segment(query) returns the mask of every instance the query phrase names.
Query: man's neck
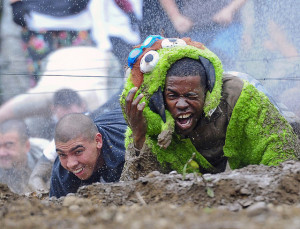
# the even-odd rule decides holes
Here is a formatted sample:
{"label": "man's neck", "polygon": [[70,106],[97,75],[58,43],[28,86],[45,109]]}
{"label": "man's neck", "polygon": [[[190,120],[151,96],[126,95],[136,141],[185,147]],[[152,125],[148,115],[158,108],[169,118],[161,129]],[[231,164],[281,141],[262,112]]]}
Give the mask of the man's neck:
{"label": "man's neck", "polygon": [[104,167],[105,166],[105,162],[103,156],[102,157],[102,153],[100,150],[99,155],[97,161],[97,166],[96,164],[95,170],[98,170]]}

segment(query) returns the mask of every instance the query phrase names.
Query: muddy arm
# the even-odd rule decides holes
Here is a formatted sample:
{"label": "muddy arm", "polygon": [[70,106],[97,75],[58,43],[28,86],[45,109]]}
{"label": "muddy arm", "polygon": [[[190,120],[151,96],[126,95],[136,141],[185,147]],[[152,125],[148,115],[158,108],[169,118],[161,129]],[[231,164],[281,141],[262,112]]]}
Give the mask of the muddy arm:
{"label": "muddy arm", "polygon": [[194,23],[191,20],[185,16],[181,14],[175,1],[176,0],[159,0],[160,3],[162,7],[168,16],[177,32],[182,33],[188,32],[192,27]]}
{"label": "muddy arm", "polygon": [[234,16],[239,9],[248,1],[246,0],[232,0],[229,4],[218,12],[213,16],[213,21],[220,24],[226,25],[230,24],[233,20]]}
{"label": "muddy arm", "polygon": [[151,150],[147,145],[148,144],[144,144],[141,150],[138,150],[135,148],[133,143],[130,143],[127,148],[125,156],[125,163],[121,176],[120,180],[122,181],[126,181],[138,179],[139,177],[143,177],[153,171],[158,171],[162,173],[165,173],[170,172],[163,168],[157,160],[155,154],[154,156]]}

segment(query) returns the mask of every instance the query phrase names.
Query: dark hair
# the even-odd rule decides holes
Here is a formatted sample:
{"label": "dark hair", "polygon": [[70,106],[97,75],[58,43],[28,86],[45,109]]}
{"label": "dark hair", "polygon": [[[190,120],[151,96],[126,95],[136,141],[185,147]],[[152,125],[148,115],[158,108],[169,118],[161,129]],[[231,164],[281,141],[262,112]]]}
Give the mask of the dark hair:
{"label": "dark hair", "polygon": [[12,131],[16,131],[18,134],[22,143],[25,143],[29,138],[29,132],[27,127],[24,121],[23,120],[15,119],[10,119],[12,120],[8,120],[0,124],[0,133],[4,134],[8,133]]}
{"label": "dark hair", "polygon": [[167,73],[166,77],[173,76],[181,77],[190,76],[200,76],[201,80],[201,85],[205,88],[207,88],[207,79],[206,72],[199,60],[192,59],[187,57],[186,57],[177,61],[173,64],[171,66],[167,72]]}
{"label": "dark hair", "polygon": [[80,106],[82,103],[82,101],[78,93],[75,91],[71,89],[63,89],[56,91],[53,97],[53,105],[56,106],[70,107],[72,105],[76,105]]}
{"label": "dark hair", "polygon": [[72,114],[65,115],[57,124],[55,130],[55,141],[66,142],[67,142],[72,139],[79,137],[83,137],[89,140],[93,140],[96,134],[99,132],[98,129],[91,118],[83,114],[72,113]]}

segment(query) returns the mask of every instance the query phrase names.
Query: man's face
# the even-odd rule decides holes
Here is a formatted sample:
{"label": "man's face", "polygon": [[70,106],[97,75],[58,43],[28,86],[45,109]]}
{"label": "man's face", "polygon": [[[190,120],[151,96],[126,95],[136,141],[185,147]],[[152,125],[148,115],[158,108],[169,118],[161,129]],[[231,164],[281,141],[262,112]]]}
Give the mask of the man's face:
{"label": "man's face", "polygon": [[19,168],[27,164],[27,153],[30,149],[30,145],[29,141],[23,142],[20,139],[19,135],[17,131],[13,131],[5,133],[0,133],[0,168],[7,169],[15,168]]}
{"label": "man's face", "polygon": [[201,85],[201,81],[200,76],[188,76],[184,77],[172,76],[168,76],[166,79],[166,84],[164,93],[164,97],[167,108],[175,120],[176,133],[183,135],[187,135],[191,133],[196,126],[203,112],[206,90],[204,91]]}
{"label": "man's face", "polygon": [[57,151],[62,166],[67,170],[71,172],[75,175],[82,180],[86,180],[90,178],[95,170],[99,168],[99,163],[98,159],[101,151],[102,145],[102,137],[100,133],[97,133],[94,139],[92,140],[83,137],[79,137],[72,139],[65,143],[63,142],[56,142],[56,153]]}
{"label": "man's face", "polygon": [[68,107],[60,106],[59,105],[53,108],[53,112],[58,121],[59,120],[64,116],[68,114],[75,113],[82,113],[86,111],[85,107],[83,105],[79,105],[73,104]]}

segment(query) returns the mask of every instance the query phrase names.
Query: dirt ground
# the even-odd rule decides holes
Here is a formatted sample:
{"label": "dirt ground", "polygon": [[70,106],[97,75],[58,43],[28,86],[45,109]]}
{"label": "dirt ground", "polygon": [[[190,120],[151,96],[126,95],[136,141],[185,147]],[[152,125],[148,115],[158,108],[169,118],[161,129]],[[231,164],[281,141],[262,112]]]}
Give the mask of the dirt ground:
{"label": "dirt ground", "polygon": [[72,194],[60,199],[48,198],[48,193],[32,193],[27,195],[19,196],[13,193],[4,185],[0,185],[0,228],[103,228],[128,228],[132,229],[147,228],[157,228],[161,229],[168,228],[207,228],[211,229],[218,228],[249,228],[253,229],[270,228],[300,228],[300,162],[288,161],[277,167],[251,166],[238,170],[214,175],[208,174],[201,177],[190,173],[183,179],[182,175],[173,172],[169,174],[161,174],[157,172],[152,172],[147,176],[135,181],[109,184],[97,184],[81,187],[76,194]]}

